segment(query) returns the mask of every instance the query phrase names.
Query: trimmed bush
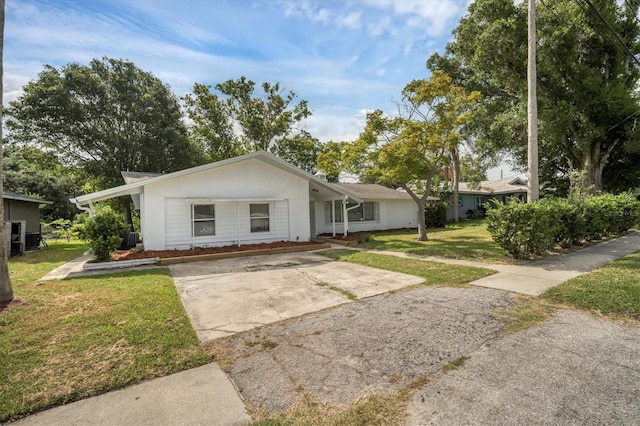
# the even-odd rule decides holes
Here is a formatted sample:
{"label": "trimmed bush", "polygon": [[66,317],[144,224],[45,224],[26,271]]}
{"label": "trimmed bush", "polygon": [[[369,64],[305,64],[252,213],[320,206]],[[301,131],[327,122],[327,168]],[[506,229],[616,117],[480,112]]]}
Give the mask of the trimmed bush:
{"label": "trimmed bush", "polygon": [[92,250],[98,261],[104,261],[109,259],[111,254],[118,248],[122,240],[121,235],[126,232],[126,228],[121,218],[109,209],[98,213],[94,216],[88,219],[85,223],[85,227],[84,234]]}
{"label": "trimmed bush", "polygon": [[640,219],[640,202],[630,194],[611,195],[611,193],[599,196],[589,196],[573,202],[565,199],[548,199],[526,204],[512,199],[506,205],[493,200],[493,205],[486,215],[489,219],[488,229],[494,240],[516,258],[526,258],[532,255],[538,255],[558,244],[566,248],[583,240],[599,239],[607,235],[624,232],[637,225]]}
{"label": "trimmed bush", "polygon": [[427,228],[441,228],[446,226],[447,222],[447,218],[448,204],[441,202],[426,202],[425,205],[425,224]]}
{"label": "trimmed bush", "polygon": [[553,203],[542,201],[531,203],[520,202],[513,198],[505,204],[493,200],[493,206],[486,212],[489,219],[488,229],[493,239],[510,253],[514,258],[527,258],[533,255],[538,255],[554,246],[558,237],[563,231],[560,212]]}

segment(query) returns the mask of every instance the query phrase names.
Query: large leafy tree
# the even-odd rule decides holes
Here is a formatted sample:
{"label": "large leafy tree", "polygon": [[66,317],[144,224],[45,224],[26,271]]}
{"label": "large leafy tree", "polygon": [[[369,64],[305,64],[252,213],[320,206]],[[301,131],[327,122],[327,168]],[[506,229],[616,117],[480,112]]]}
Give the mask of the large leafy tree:
{"label": "large leafy tree", "polygon": [[363,181],[380,183],[387,186],[403,188],[416,203],[418,212],[418,240],[427,240],[425,221],[425,204],[432,193],[434,179],[441,174],[442,168],[450,159],[450,154],[462,141],[464,128],[473,118],[474,110],[480,96],[478,92],[467,93],[460,87],[452,84],[451,77],[437,70],[428,80],[414,80],[404,88],[398,116],[393,117],[385,116],[381,109],[368,114],[365,128],[356,141],[349,143],[333,143],[319,157],[319,168],[332,175],[339,169],[358,174]]}
{"label": "large leafy tree", "polygon": [[[639,2],[616,2],[608,0],[593,0],[594,9],[583,1],[547,0],[538,5],[538,76],[540,180],[560,188],[572,169],[583,171],[589,184],[597,190],[608,189],[605,170],[613,158],[619,158],[621,152],[636,152],[639,141],[635,116],[640,105],[636,93],[640,70],[636,62],[600,19],[596,11],[609,23],[627,47],[635,54],[640,53],[638,10]],[[454,32],[454,40],[447,47],[444,55],[435,54],[428,61],[429,68],[450,73],[456,83],[483,94],[482,112],[474,124],[478,147],[488,154],[511,153],[522,168],[526,165],[527,130],[526,123],[526,70],[527,22],[526,3],[509,0],[475,0]]]}
{"label": "large leafy tree", "polygon": [[255,94],[256,84],[244,76],[236,80],[231,80],[215,85],[215,92],[211,92],[211,86],[195,83],[193,93],[184,97],[188,115],[192,123],[190,130],[194,140],[203,146],[210,162],[258,150],[270,151],[309,171],[314,171],[317,152],[321,147],[319,142],[301,128],[301,121],[312,115],[305,100],[295,103],[297,97],[294,91],[286,91],[278,84],[262,83],[262,94]]}
{"label": "large leafy tree", "polygon": [[178,100],[166,85],[151,74],[124,60],[104,58],[92,60],[88,66],[72,63],[58,69],[47,64],[36,80],[24,86],[24,95],[9,104],[7,121],[14,143],[34,146],[56,155],[63,165],[80,169],[93,178],[95,190],[122,184],[121,171],[132,170],[155,172],[170,172],[199,164],[202,160],[200,151],[188,139]]}

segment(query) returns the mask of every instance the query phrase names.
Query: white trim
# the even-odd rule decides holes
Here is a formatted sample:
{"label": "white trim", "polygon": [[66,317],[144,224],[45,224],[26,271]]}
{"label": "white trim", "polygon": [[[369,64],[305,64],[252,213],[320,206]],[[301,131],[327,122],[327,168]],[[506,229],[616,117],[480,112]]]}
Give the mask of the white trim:
{"label": "white trim", "polygon": [[253,203],[260,202],[267,202],[286,201],[288,198],[258,198],[236,199],[226,199],[204,198],[186,198],[185,202],[189,204],[208,204],[226,202],[238,202],[236,203],[245,202]]}

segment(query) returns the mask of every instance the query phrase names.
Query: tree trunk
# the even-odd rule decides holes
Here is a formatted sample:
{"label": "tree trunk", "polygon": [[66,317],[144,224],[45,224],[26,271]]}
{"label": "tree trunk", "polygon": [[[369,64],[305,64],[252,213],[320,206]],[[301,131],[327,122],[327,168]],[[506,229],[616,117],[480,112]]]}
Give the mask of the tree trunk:
{"label": "tree trunk", "polygon": [[[2,225],[0,233],[0,303],[7,303],[13,300],[13,292],[8,267],[8,257],[6,241],[6,236],[4,230],[4,205],[2,181],[0,178],[0,199],[2,199],[2,207],[0,207],[0,216],[2,219]],[[2,99],[3,87],[2,83],[3,73],[3,50],[4,32],[5,10],[5,0],[0,0],[0,104],[2,104]],[[2,110],[0,107],[0,176],[2,176],[3,165],[2,144]]]}
{"label": "tree trunk", "polygon": [[458,207],[459,189],[460,163],[459,158],[458,148],[456,146],[451,152],[451,156],[453,167],[453,175],[454,197],[454,222],[459,224],[459,209]]}
{"label": "tree trunk", "polygon": [[421,198],[414,198],[417,204],[418,208],[418,241],[427,241],[428,239],[426,231],[425,208],[425,200]]}
{"label": "tree trunk", "polygon": [[589,152],[585,157],[584,164],[584,168],[586,183],[588,187],[592,187],[592,192],[599,193],[603,191],[603,184],[602,177],[604,168],[611,153],[619,141],[615,140],[602,154],[602,147],[600,142],[594,141]]}

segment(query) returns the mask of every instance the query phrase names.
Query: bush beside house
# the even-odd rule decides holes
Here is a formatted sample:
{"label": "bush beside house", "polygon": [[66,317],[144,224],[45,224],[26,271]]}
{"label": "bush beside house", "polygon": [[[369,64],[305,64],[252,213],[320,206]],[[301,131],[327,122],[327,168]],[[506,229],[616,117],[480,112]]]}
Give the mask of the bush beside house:
{"label": "bush beside house", "polygon": [[111,255],[119,246],[122,240],[122,234],[127,230],[121,218],[111,210],[107,209],[97,213],[96,215],[88,219],[85,223],[84,235],[98,261],[104,261],[109,259]]}

